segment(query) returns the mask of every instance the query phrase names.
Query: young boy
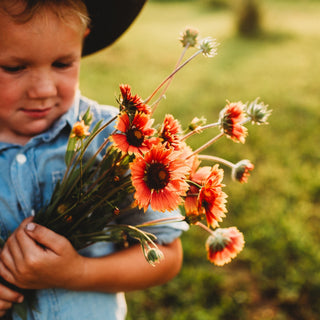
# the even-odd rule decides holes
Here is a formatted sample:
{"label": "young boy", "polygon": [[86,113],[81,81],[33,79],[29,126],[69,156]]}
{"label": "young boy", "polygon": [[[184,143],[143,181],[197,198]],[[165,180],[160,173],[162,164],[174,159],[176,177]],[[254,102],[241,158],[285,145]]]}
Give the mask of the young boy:
{"label": "young boy", "polygon": [[[180,225],[175,225],[150,229],[157,237],[165,259],[154,268],[145,261],[139,245],[133,245],[124,250],[116,251],[111,243],[99,243],[80,252],[75,251],[67,239],[43,227],[32,222],[32,215],[49,201],[55,184],[63,175],[65,169],[64,156],[66,145],[72,126],[90,105],[96,122],[102,118],[107,121],[118,112],[114,107],[102,106],[80,96],[78,92],[78,79],[81,56],[98,50],[114,41],[130,24],[141,8],[144,1],[86,1],[87,6],[80,0],[0,0],[0,231],[1,238],[7,240],[0,254],[0,277],[21,288],[37,289],[38,311],[28,310],[28,319],[65,319],[70,320],[125,319],[126,307],[122,292],[146,288],[164,283],[176,275],[180,270],[182,258],[181,246],[178,238],[181,233]],[[0,284],[0,318],[16,303],[22,302],[24,296]],[[167,213],[150,212],[143,214],[137,210],[123,223],[139,223],[165,216]],[[113,126],[109,126],[100,142],[113,131]],[[90,15],[92,30],[87,29]],[[99,141],[88,150],[93,152]],[[13,314],[14,320],[19,318]]]}

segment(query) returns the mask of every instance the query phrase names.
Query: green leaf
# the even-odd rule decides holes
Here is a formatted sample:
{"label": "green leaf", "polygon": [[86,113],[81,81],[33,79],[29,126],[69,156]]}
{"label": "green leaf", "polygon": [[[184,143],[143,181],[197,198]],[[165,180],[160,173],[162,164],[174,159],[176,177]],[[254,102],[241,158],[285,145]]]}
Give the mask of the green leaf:
{"label": "green leaf", "polygon": [[27,317],[28,303],[24,301],[21,303],[17,303],[13,305],[13,311],[23,320],[27,320]]}
{"label": "green leaf", "polygon": [[90,106],[86,111],[84,115],[81,117],[81,121],[82,119],[86,125],[90,125],[92,121],[93,117],[93,115],[90,111]]}
{"label": "green leaf", "polygon": [[65,157],[65,162],[68,167],[70,166],[72,159],[73,159],[76,152],[76,147],[77,139],[76,137],[74,138],[69,138],[66,152]]}

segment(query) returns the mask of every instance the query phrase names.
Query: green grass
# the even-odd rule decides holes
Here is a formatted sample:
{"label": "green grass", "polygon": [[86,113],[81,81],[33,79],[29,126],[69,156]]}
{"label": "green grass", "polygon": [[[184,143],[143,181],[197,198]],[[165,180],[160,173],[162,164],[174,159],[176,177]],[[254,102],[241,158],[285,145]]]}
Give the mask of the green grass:
{"label": "green grass", "polygon": [[[180,3],[170,2],[161,3],[149,2],[130,31],[110,48],[83,60],[81,79],[81,89],[82,93],[102,103],[115,104],[119,83],[130,83],[134,92],[145,98],[172,69],[181,51],[177,38],[186,25],[197,27],[203,36],[211,35],[220,43],[217,56],[212,59],[200,57],[177,75],[155,115],[159,122],[167,111],[179,118],[184,127],[195,116],[206,116],[209,121],[215,121],[226,100],[247,102],[259,97],[274,110],[267,126],[249,126],[249,135],[245,145],[236,144],[224,138],[207,151],[235,162],[247,157],[256,165],[247,185],[232,183],[227,168],[225,179],[229,213],[222,226],[236,225],[245,235],[246,247],[235,261],[223,268],[214,267],[206,260],[204,246],[205,236],[195,228],[182,236],[185,254],[183,270],[175,279],[166,285],[144,291],[128,294],[129,319],[212,320],[316,320],[320,312],[320,239],[318,228],[320,221],[320,144],[319,125],[320,79],[319,75],[320,3],[316,1],[264,1],[264,33],[258,38],[238,38],[234,29],[234,18],[231,11],[209,11],[195,2]],[[191,140],[192,145],[208,139],[209,133]]]}

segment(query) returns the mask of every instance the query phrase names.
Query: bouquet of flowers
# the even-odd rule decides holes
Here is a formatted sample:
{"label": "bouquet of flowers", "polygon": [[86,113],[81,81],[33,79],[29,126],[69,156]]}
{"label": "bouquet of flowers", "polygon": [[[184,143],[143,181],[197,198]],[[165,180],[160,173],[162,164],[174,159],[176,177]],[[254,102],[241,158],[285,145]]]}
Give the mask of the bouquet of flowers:
{"label": "bouquet of flowers", "polygon": [[[228,262],[240,252],[244,245],[244,236],[236,227],[226,228],[219,228],[219,224],[225,216],[227,195],[223,190],[223,169],[219,167],[219,163],[230,167],[233,179],[242,183],[246,182],[251,171],[255,166],[248,160],[242,160],[235,164],[216,156],[201,154],[207,147],[224,136],[236,142],[244,143],[247,134],[246,123],[265,124],[271,112],[264,104],[257,99],[250,103],[234,102],[227,101],[226,105],[221,111],[217,122],[207,124],[205,119],[194,118],[187,129],[183,131],[179,122],[170,114],[166,115],[162,123],[156,127],[152,115],[159,104],[175,74],[197,56],[215,57],[217,45],[214,39],[208,38],[198,41],[198,31],[188,27],[181,35],[183,51],[173,71],[146,100],[132,93],[129,85],[120,85],[119,106],[119,114],[106,123],[99,122],[91,129],[92,116],[89,108],[72,128],[65,157],[67,167],[64,177],[56,186],[49,204],[35,215],[34,221],[45,226],[66,237],[77,250],[100,241],[109,241],[126,244],[130,239],[139,240],[146,260],[152,264],[161,260],[162,254],[156,244],[156,238],[153,234],[143,231],[143,227],[180,221],[200,227],[210,234],[205,245],[208,258],[215,265],[222,265]],[[138,225],[127,225],[111,223],[134,205],[145,211],[149,206],[155,211],[172,211],[180,207],[183,214]],[[194,150],[187,143],[188,138],[214,126],[219,131],[211,140]],[[103,143],[93,156],[88,159],[85,155],[89,145],[106,127],[112,125],[116,129]],[[197,48],[196,52],[188,58],[184,59],[187,49],[192,47]],[[201,166],[201,160],[212,161],[213,166]],[[159,98],[153,104],[149,103],[159,94]],[[97,162],[97,156],[102,153],[102,160]]]}

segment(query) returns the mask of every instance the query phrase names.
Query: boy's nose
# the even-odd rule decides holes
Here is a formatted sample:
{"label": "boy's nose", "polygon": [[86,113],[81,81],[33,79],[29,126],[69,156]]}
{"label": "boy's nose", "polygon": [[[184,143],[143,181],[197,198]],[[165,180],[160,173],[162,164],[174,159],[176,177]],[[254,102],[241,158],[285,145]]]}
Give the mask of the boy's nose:
{"label": "boy's nose", "polygon": [[28,92],[29,98],[36,99],[42,99],[50,97],[58,95],[57,94],[57,89],[55,83],[55,82],[50,76],[46,75],[41,75],[33,78],[29,85],[30,85]]}

